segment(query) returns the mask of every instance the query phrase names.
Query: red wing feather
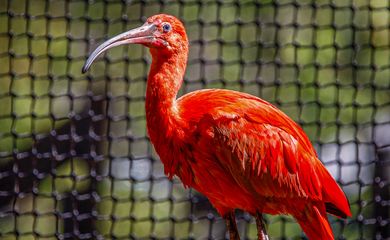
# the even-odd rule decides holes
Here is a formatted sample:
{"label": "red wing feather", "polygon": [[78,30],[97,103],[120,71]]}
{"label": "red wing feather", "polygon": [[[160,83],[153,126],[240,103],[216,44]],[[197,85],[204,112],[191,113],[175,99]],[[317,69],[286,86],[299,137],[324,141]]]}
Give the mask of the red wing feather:
{"label": "red wing feather", "polygon": [[[325,202],[328,212],[339,217],[351,216],[350,208],[344,193],[323,165],[316,156],[306,151],[307,147],[305,146],[292,135],[280,128],[270,124],[250,122],[244,118],[238,118],[237,116],[229,121],[218,119],[214,119],[215,145],[218,148],[230,149],[231,154],[236,156],[229,159],[237,159],[242,167],[243,174],[250,177],[249,182],[261,194],[268,194],[268,197],[306,197],[312,200]],[[264,181],[264,185],[258,177],[267,179],[269,176],[272,181]]]}
{"label": "red wing feather", "polygon": [[[249,183],[263,195],[267,197],[306,197],[311,199],[322,200],[321,183],[316,171],[316,164],[320,164],[316,158],[303,153],[299,142],[292,136],[281,129],[268,124],[261,124],[250,122],[243,118],[239,118],[229,121],[218,119],[212,124],[214,131],[214,142],[217,152],[225,154],[216,154],[226,158],[226,152],[235,156],[228,158],[238,161],[242,171],[241,175],[247,176]],[[234,167],[239,164],[230,162],[228,165]],[[221,164],[226,164],[225,159],[220,159]],[[269,181],[262,182],[260,178],[269,179]],[[238,171],[235,168],[230,171]]]}

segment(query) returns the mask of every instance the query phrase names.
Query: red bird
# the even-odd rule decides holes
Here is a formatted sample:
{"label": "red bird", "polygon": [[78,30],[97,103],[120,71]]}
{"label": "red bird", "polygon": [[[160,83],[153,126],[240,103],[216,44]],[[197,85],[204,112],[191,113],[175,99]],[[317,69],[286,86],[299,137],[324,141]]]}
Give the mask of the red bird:
{"label": "red bird", "polygon": [[188,54],[188,41],[184,26],[177,18],[163,14],[150,17],[143,26],[123,33],[103,43],[90,55],[83,68],[83,72],[87,71],[94,60],[103,52],[112,47],[124,44],[136,43],[149,47],[153,59],[147,83],[146,102],[146,116],[148,133],[153,144],[164,165],[165,173],[170,178],[177,174],[185,186],[192,187],[206,196],[222,217],[226,219],[231,239],[239,239],[234,213],[234,209],[243,209],[256,217],[259,239],[268,239],[263,226],[261,214],[288,214],[293,216],[310,239],[334,239],[330,225],[327,219],[327,212],[341,218],[352,216],[346,196],[320,161],[308,138],[300,127],[284,113],[269,103],[257,97],[240,92],[218,89],[208,89],[192,92],[177,99],[177,93],[181,86],[186,67]]}

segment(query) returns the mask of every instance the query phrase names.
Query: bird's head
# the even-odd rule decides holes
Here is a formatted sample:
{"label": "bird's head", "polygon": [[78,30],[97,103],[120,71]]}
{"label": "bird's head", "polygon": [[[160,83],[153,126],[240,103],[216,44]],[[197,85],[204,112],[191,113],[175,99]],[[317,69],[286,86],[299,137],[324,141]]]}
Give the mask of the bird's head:
{"label": "bird's head", "polygon": [[141,44],[151,49],[152,54],[155,52],[164,55],[174,54],[179,52],[188,51],[188,41],[184,26],[176,17],[164,14],[159,14],[148,18],[146,22],[142,26],[120,34],[106,41],[96,48],[89,57],[83,67],[82,72],[85,73],[90,67],[96,58],[105,51],[113,47],[126,44]]}

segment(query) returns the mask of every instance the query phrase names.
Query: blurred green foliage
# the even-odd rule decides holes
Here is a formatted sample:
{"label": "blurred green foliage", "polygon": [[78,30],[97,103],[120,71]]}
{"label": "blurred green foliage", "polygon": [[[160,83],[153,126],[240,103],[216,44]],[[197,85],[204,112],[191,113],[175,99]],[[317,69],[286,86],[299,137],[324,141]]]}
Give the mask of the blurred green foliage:
{"label": "blurred green foliage", "polygon": [[[121,120],[109,119],[107,133],[115,138],[109,143],[102,143],[105,160],[100,163],[100,174],[105,177],[96,186],[100,199],[96,207],[97,214],[96,229],[104,237],[126,238],[131,232],[134,236],[147,238],[151,233],[161,238],[172,236],[186,240],[190,235],[201,238],[211,224],[202,220],[191,223],[188,219],[191,204],[186,200],[187,192],[175,183],[171,187],[166,179],[161,180],[165,185],[159,188],[154,185],[159,183],[146,180],[140,182],[114,178],[108,153],[114,158],[141,158],[150,156],[150,146],[145,139],[130,142],[123,137],[131,136],[135,139],[145,137],[144,101],[145,83],[148,67],[143,60],[151,61],[147,50],[139,46],[127,46],[114,48],[95,64],[87,75],[82,75],[80,70],[88,53],[104,39],[141,24],[140,18],[162,12],[178,16],[185,22],[191,45],[186,81],[181,94],[203,88],[225,88],[243,91],[259,96],[277,105],[291,117],[300,123],[314,144],[344,143],[358,139],[361,143],[371,143],[373,138],[365,131],[374,124],[390,122],[390,46],[388,1],[352,1],[353,9],[347,1],[316,1],[314,8],[310,1],[296,1],[297,7],[289,1],[278,6],[271,1],[260,1],[257,9],[254,1],[240,1],[238,7],[230,1],[219,4],[213,1],[176,3],[172,1],[162,7],[158,1],[150,1],[146,4],[136,1],[127,5],[113,1],[12,1],[1,0],[0,5],[0,152],[0,166],[12,162],[12,152],[20,153],[31,149],[35,143],[34,136],[46,136],[51,130],[58,129],[69,123],[69,116],[86,112],[95,101],[87,94],[97,96],[110,95],[106,113]],[[74,158],[59,166],[55,176],[49,176],[40,182],[38,196],[27,195],[14,201],[19,214],[0,218],[0,234],[5,239],[14,239],[16,230],[26,239],[33,238],[32,231],[52,239],[55,232],[62,232],[63,223],[53,212],[62,212],[63,206],[52,197],[50,193],[64,194],[73,191],[82,192],[90,187],[90,167],[84,159]],[[356,184],[346,187],[355,217],[359,214],[369,218],[373,215],[373,193],[370,187],[355,192]],[[300,228],[290,217],[269,217],[269,232],[272,237],[300,236]],[[343,228],[333,219],[336,236],[341,232],[349,239],[357,239],[359,226],[355,221]],[[373,225],[363,225],[365,238],[373,238]],[[251,223],[247,230],[249,238],[256,238],[255,226]],[[150,201],[150,193],[160,197],[160,201]],[[358,200],[366,201],[368,205],[361,208],[357,205]],[[169,193],[177,197],[178,201],[168,201]],[[161,163],[153,162],[152,167],[161,170]],[[184,221],[171,222],[173,217]],[[126,56],[130,61],[123,61]]]}

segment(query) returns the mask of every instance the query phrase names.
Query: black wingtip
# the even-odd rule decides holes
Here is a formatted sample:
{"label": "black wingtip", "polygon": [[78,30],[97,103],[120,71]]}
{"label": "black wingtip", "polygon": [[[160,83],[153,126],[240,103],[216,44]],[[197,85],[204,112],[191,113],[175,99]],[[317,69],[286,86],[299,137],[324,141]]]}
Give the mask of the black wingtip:
{"label": "black wingtip", "polygon": [[345,219],[348,217],[348,213],[347,215],[346,213],[339,209],[333,204],[329,202],[327,202],[325,203],[326,211],[329,213],[337,217]]}

